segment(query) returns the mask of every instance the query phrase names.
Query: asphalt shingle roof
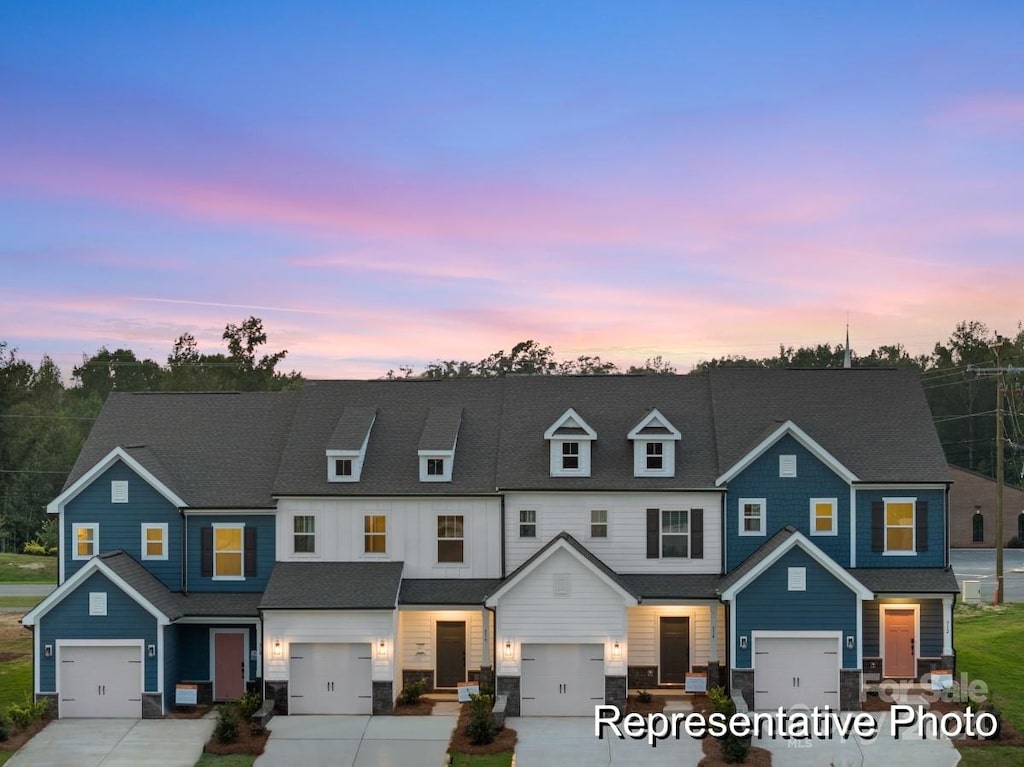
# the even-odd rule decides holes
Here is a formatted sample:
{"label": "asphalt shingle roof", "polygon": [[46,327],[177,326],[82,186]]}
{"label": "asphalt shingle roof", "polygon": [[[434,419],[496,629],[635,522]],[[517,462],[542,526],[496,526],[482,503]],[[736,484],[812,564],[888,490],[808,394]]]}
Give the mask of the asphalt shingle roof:
{"label": "asphalt shingle roof", "polygon": [[723,591],[730,587],[758,565],[772,553],[781,546],[793,535],[798,531],[793,527],[788,525],[778,531],[735,568],[722,578],[718,587]]}
{"label": "asphalt shingle roof", "polygon": [[178,594],[172,592],[135,559],[122,550],[99,555],[103,563],[167,617],[172,622],[183,615]]}
{"label": "asphalt shingle roof", "polygon": [[399,599],[400,604],[417,605],[482,605],[487,597],[503,583],[500,579],[403,579]]}
{"label": "asphalt shingle roof", "polygon": [[458,406],[433,406],[429,408],[426,422],[421,435],[418,447],[419,450],[450,450],[455,447],[462,416],[462,408]]}
{"label": "asphalt shingle roof", "polygon": [[200,617],[259,617],[259,603],[264,595],[260,592],[208,593],[199,593],[194,592],[187,594],[177,594],[180,610],[183,616]]}
{"label": "asphalt shingle roof", "polygon": [[718,574],[624,574],[619,577],[628,586],[630,591],[644,600],[673,599],[717,599],[721,578]]}
{"label": "asphalt shingle roof", "polygon": [[276,562],[259,605],[260,609],[394,609],[397,603],[403,567],[403,562]]}
{"label": "asphalt shingle roof", "polygon": [[955,575],[951,569],[936,568],[855,568],[848,571],[864,585],[864,586],[877,594],[896,593],[933,593],[952,594],[960,591]]}
{"label": "asphalt shingle roof", "polygon": [[864,482],[949,482],[950,475],[916,371],[909,369],[862,368],[798,370],[747,368],[717,368],[708,373],[714,414],[719,468],[723,474],[782,422],[792,421]]}
{"label": "asphalt shingle roof", "polygon": [[326,444],[326,449],[353,451],[361,449],[373,422],[377,408],[371,407],[348,406],[344,407],[335,429]]}

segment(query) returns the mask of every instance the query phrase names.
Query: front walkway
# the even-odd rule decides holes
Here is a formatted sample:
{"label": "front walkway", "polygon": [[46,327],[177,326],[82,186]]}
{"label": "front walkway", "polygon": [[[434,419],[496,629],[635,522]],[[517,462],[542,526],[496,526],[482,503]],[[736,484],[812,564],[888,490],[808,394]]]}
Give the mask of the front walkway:
{"label": "front walkway", "polygon": [[622,767],[641,765],[645,767],[690,767],[697,764],[703,756],[701,743],[684,735],[681,739],[660,741],[656,747],[649,746],[645,741],[621,740],[610,734],[599,740],[594,735],[594,717],[520,717],[507,719],[507,725],[517,731],[516,767],[564,767],[568,765]]}
{"label": "front walkway", "polygon": [[457,718],[453,716],[309,716],[275,716],[267,726],[271,733],[264,753],[255,762],[254,767],[277,767],[281,765],[300,765],[304,767],[399,767],[409,765],[422,765],[426,767],[441,767]]}
{"label": "front walkway", "polygon": [[194,720],[172,719],[139,720],[133,719],[56,719],[30,740],[6,763],[6,767],[120,767],[193,767],[212,732],[216,720],[211,718]]}

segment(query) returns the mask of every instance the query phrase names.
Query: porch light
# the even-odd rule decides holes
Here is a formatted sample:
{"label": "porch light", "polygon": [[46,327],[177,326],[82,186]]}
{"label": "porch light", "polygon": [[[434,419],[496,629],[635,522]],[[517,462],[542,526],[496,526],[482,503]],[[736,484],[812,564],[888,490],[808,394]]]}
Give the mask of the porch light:
{"label": "porch light", "polygon": [[507,639],[504,644],[503,657],[507,659],[511,659],[513,655],[512,646],[511,642]]}
{"label": "porch light", "polygon": [[621,658],[621,646],[619,642],[615,641],[612,646],[612,656],[615,658]]}
{"label": "porch light", "polygon": [[382,637],[378,642],[377,649],[377,657],[382,659],[387,657],[387,646],[385,641]]}
{"label": "porch light", "polygon": [[282,650],[282,645],[280,640],[275,640],[272,649],[272,657],[277,658],[281,658],[283,653]]}

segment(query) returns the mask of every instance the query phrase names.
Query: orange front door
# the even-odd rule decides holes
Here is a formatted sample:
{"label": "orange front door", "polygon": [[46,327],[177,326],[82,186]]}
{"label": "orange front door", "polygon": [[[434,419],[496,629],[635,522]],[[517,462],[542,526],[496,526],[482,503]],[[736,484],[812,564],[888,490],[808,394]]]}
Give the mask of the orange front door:
{"label": "orange front door", "polygon": [[245,670],[244,635],[240,633],[216,632],[214,636],[214,664],[215,668],[214,691],[215,700],[233,700],[241,698],[245,690]]}
{"label": "orange front door", "polygon": [[907,679],[916,677],[915,618],[915,612],[910,609],[884,610],[884,675],[889,678]]}

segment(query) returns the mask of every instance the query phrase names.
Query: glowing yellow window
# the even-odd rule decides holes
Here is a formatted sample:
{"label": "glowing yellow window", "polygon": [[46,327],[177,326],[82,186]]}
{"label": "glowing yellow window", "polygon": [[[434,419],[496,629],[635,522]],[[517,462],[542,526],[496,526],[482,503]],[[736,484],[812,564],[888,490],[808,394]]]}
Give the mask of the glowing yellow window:
{"label": "glowing yellow window", "polygon": [[895,501],[893,502],[886,502],[885,511],[886,528],[885,533],[885,552],[914,552],[914,505],[912,501]]}
{"label": "glowing yellow window", "polygon": [[214,577],[243,577],[243,529],[239,527],[215,527],[214,532]]}
{"label": "glowing yellow window", "polygon": [[94,524],[82,524],[74,526],[75,548],[74,555],[74,559],[87,559],[93,556],[97,553],[98,534],[98,526]]}
{"label": "glowing yellow window", "polygon": [[830,535],[836,533],[836,504],[834,500],[830,499],[816,499],[812,501],[813,520],[812,521],[812,530],[814,534],[823,535]]}
{"label": "glowing yellow window", "polygon": [[381,554],[386,552],[386,517],[382,515],[366,515],[364,518],[364,553],[368,553]]}
{"label": "glowing yellow window", "polygon": [[143,535],[143,554],[142,558],[145,560],[160,560],[167,559],[167,524],[149,524],[142,527]]}

